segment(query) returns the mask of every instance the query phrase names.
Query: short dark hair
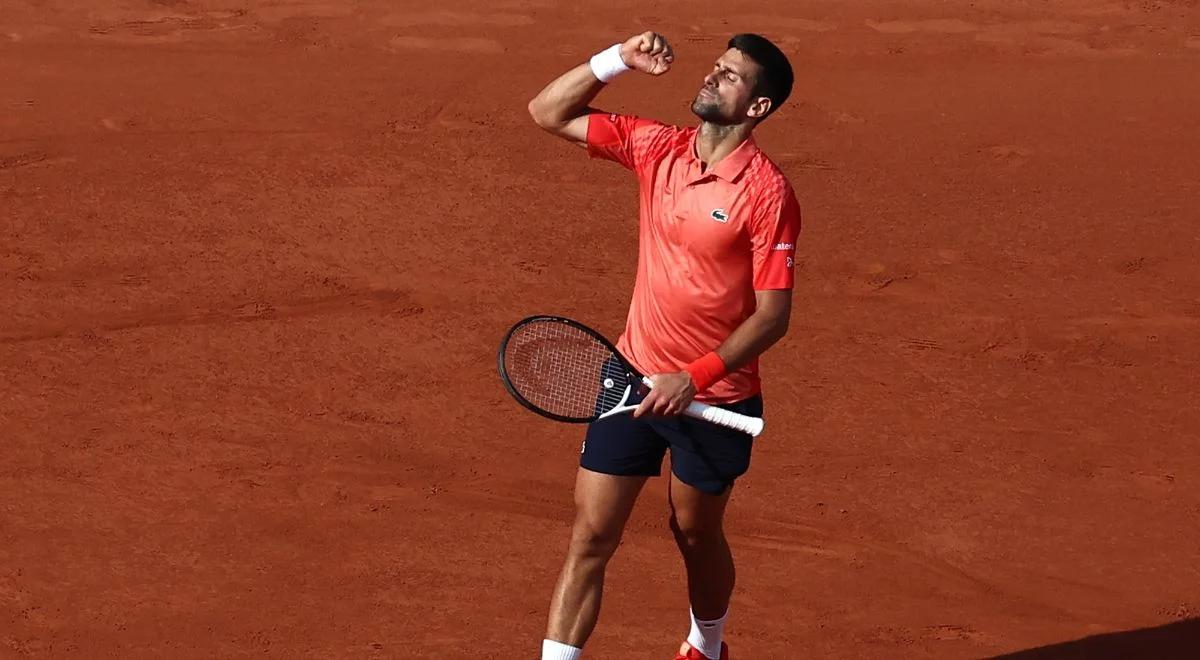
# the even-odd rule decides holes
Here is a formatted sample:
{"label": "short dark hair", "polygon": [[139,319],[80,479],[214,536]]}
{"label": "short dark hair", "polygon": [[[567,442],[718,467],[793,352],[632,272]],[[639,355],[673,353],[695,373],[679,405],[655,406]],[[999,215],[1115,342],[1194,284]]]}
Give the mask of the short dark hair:
{"label": "short dark hair", "polygon": [[794,81],[793,69],[786,55],[773,43],[761,35],[748,33],[734,35],[728,42],[728,48],[736,49],[757,63],[761,67],[753,92],[757,96],[768,97],[771,101],[771,107],[763,119],[769,116],[783,104],[790,95]]}

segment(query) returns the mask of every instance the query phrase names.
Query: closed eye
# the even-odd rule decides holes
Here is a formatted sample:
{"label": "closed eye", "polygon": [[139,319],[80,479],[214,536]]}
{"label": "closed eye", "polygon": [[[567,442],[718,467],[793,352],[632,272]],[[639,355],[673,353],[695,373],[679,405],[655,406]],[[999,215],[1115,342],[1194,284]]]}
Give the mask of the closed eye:
{"label": "closed eye", "polygon": [[714,72],[723,73],[726,80],[732,83],[736,83],[738,80],[737,74],[730,69],[724,67],[717,63],[713,68]]}

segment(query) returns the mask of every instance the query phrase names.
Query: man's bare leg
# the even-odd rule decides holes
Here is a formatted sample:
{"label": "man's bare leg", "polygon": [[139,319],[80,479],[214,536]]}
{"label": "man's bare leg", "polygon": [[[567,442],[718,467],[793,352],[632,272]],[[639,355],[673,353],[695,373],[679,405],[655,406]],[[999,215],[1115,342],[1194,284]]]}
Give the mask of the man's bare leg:
{"label": "man's bare leg", "polygon": [[625,526],[647,477],[628,477],[603,474],[579,468],[575,489],[576,514],[569,549],[552,600],[546,638],[581,649],[593,630],[599,615],[606,565],[618,547]]}

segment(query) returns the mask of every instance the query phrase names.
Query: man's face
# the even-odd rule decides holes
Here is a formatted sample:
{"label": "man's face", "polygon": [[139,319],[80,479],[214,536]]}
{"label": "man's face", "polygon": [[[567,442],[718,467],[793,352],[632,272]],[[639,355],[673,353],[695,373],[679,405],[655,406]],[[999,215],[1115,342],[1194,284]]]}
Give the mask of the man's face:
{"label": "man's face", "polygon": [[717,59],[712,71],[705,77],[703,85],[692,103],[692,112],[702,120],[719,125],[734,125],[761,118],[769,107],[769,101],[755,96],[753,92],[761,67],[737,49],[729,49]]}

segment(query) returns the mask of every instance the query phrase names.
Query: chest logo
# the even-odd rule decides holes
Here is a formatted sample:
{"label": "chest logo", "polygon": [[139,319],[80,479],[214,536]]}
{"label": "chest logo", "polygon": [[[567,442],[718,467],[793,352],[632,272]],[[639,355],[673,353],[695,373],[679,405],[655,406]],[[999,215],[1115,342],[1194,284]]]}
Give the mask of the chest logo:
{"label": "chest logo", "polygon": [[715,220],[722,223],[727,223],[729,219],[729,215],[724,209],[718,208],[711,211],[711,217]]}

